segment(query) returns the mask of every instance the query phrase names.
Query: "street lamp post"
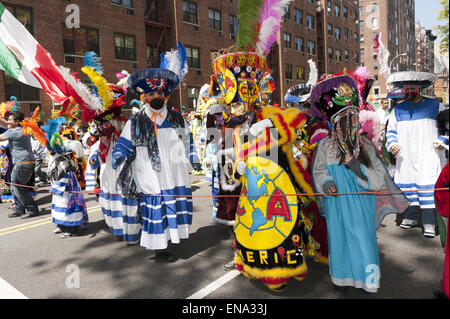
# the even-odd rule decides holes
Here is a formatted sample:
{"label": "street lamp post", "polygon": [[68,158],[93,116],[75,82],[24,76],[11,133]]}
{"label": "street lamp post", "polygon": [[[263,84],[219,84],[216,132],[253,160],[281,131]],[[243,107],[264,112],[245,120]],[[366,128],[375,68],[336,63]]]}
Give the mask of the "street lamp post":
{"label": "street lamp post", "polygon": [[[399,54],[392,59],[390,63],[390,69],[392,69],[392,65],[393,61],[400,57],[401,56],[405,56],[408,54],[406,53],[401,53],[403,54]],[[396,71],[398,71],[397,69]]]}

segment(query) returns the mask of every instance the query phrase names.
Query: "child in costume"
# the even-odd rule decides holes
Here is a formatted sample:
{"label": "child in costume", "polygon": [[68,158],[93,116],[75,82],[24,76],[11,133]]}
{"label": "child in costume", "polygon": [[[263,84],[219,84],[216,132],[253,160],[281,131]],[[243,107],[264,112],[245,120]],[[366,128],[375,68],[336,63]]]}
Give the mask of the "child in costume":
{"label": "child in costume", "polygon": [[173,261],[173,257],[168,249],[168,242],[175,244],[180,243],[180,239],[189,238],[189,229],[192,222],[192,196],[187,159],[191,162],[194,169],[199,170],[200,166],[193,143],[193,139],[186,122],[180,114],[167,106],[167,102],[171,94],[178,86],[187,72],[186,52],[183,46],[179,43],[176,51],[165,53],[162,57],[160,68],[141,70],[131,75],[128,80],[129,85],[134,92],[142,95],[144,105],[140,111],[128,120],[114,148],[112,155],[112,168],[117,170],[121,163],[125,162],[130,171],[126,175],[132,178],[133,182],[128,179],[123,179],[129,185],[134,182],[133,187],[138,195],[138,200],[143,222],[141,240],[140,245],[148,249],[155,250],[157,258],[163,261]]}
{"label": "child in costume", "polygon": [[432,189],[444,165],[445,159],[444,146],[433,144],[440,137],[437,126],[437,113],[444,108],[436,99],[423,98],[420,94],[420,89],[428,87],[438,78],[432,73],[409,71],[392,73],[388,79],[388,83],[392,83],[396,87],[403,88],[407,100],[398,104],[390,114],[386,135],[387,143],[387,150],[396,157],[396,164],[394,178],[397,185],[403,190],[412,204],[405,215],[400,227],[406,229],[416,226],[418,223],[419,207],[422,213],[423,231],[424,236],[433,238],[435,234],[436,219],[434,197],[432,191],[417,191],[417,189]]}
{"label": "child in costume", "polygon": [[409,203],[403,194],[385,195],[379,196],[372,194],[365,195],[353,194],[332,195],[336,193],[353,193],[391,189],[398,190],[391,181],[382,160],[377,156],[378,152],[371,141],[359,133],[359,93],[356,81],[344,71],[333,75],[324,74],[311,90],[311,107],[332,125],[332,133],[320,141],[317,147],[313,164],[313,181],[317,193],[328,193],[322,199],[328,231],[329,255],[329,266],[332,283],[337,287],[353,286],[374,293],[378,291],[380,283],[380,265],[376,235],[376,230],[387,213],[400,213],[407,209]]}

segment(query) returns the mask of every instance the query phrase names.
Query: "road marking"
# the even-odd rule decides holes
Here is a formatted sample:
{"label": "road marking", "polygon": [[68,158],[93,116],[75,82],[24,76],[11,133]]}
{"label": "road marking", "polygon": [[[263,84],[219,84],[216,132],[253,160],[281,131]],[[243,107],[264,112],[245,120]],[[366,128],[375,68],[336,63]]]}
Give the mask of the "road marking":
{"label": "road marking", "polygon": [[0,299],[30,299],[24,295],[19,291],[12,286],[7,282],[1,278],[0,279]]}
{"label": "road marking", "polygon": [[[47,217],[49,218],[44,218],[36,221],[25,223],[18,225],[0,229],[0,236],[6,235],[12,233],[29,229],[37,227],[48,224],[52,222],[52,217]],[[87,210],[88,213],[91,213],[96,212],[101,210],[100,206],[96,206],[92,207],[89,207]]]}
{"label": "road marking", "polygon": [[240,274],[241,273],[237,270],[234,270],[230,271],[226,274],[213,282],[204,288],[195,293],[186,299],[202,299],[219,288],[223,285],[231,280]]}

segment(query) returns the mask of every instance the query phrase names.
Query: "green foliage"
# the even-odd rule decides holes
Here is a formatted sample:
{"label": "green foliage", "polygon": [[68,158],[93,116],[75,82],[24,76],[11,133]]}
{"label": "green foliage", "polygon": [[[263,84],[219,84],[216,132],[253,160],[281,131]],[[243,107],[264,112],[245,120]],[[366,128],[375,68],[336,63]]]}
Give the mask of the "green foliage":
{"label": "green foliage", "polygon": [[440,0],[441,4],[442,4],[442,8],[439,12],[438,21],[442,23],[442,24],[437,25],[435,28],[440,39],[440,47],[441,53],[448,53],[449,51],[449,0]]}

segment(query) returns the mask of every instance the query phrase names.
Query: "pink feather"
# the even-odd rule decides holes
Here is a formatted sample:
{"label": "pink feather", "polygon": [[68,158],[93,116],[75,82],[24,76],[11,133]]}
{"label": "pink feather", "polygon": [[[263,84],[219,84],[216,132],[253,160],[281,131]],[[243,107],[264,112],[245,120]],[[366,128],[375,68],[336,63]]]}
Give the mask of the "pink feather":
{"label": "pink feather", "polygon": [[259,54],[264,55],[268,54],[273,43],[277,41],[277,34],[280,29],[281,23],[282,18],[284,13],[283,7],[287,7],[292,0],[265,0],[263,5],[260,9],[259,33],[258,38],[256,45],[256,52]]}
{"label": "pink feather", "polygon": [[119,80],[124,78],[127,76],[122,73],[118,72],[117,71],[116,76]]}

